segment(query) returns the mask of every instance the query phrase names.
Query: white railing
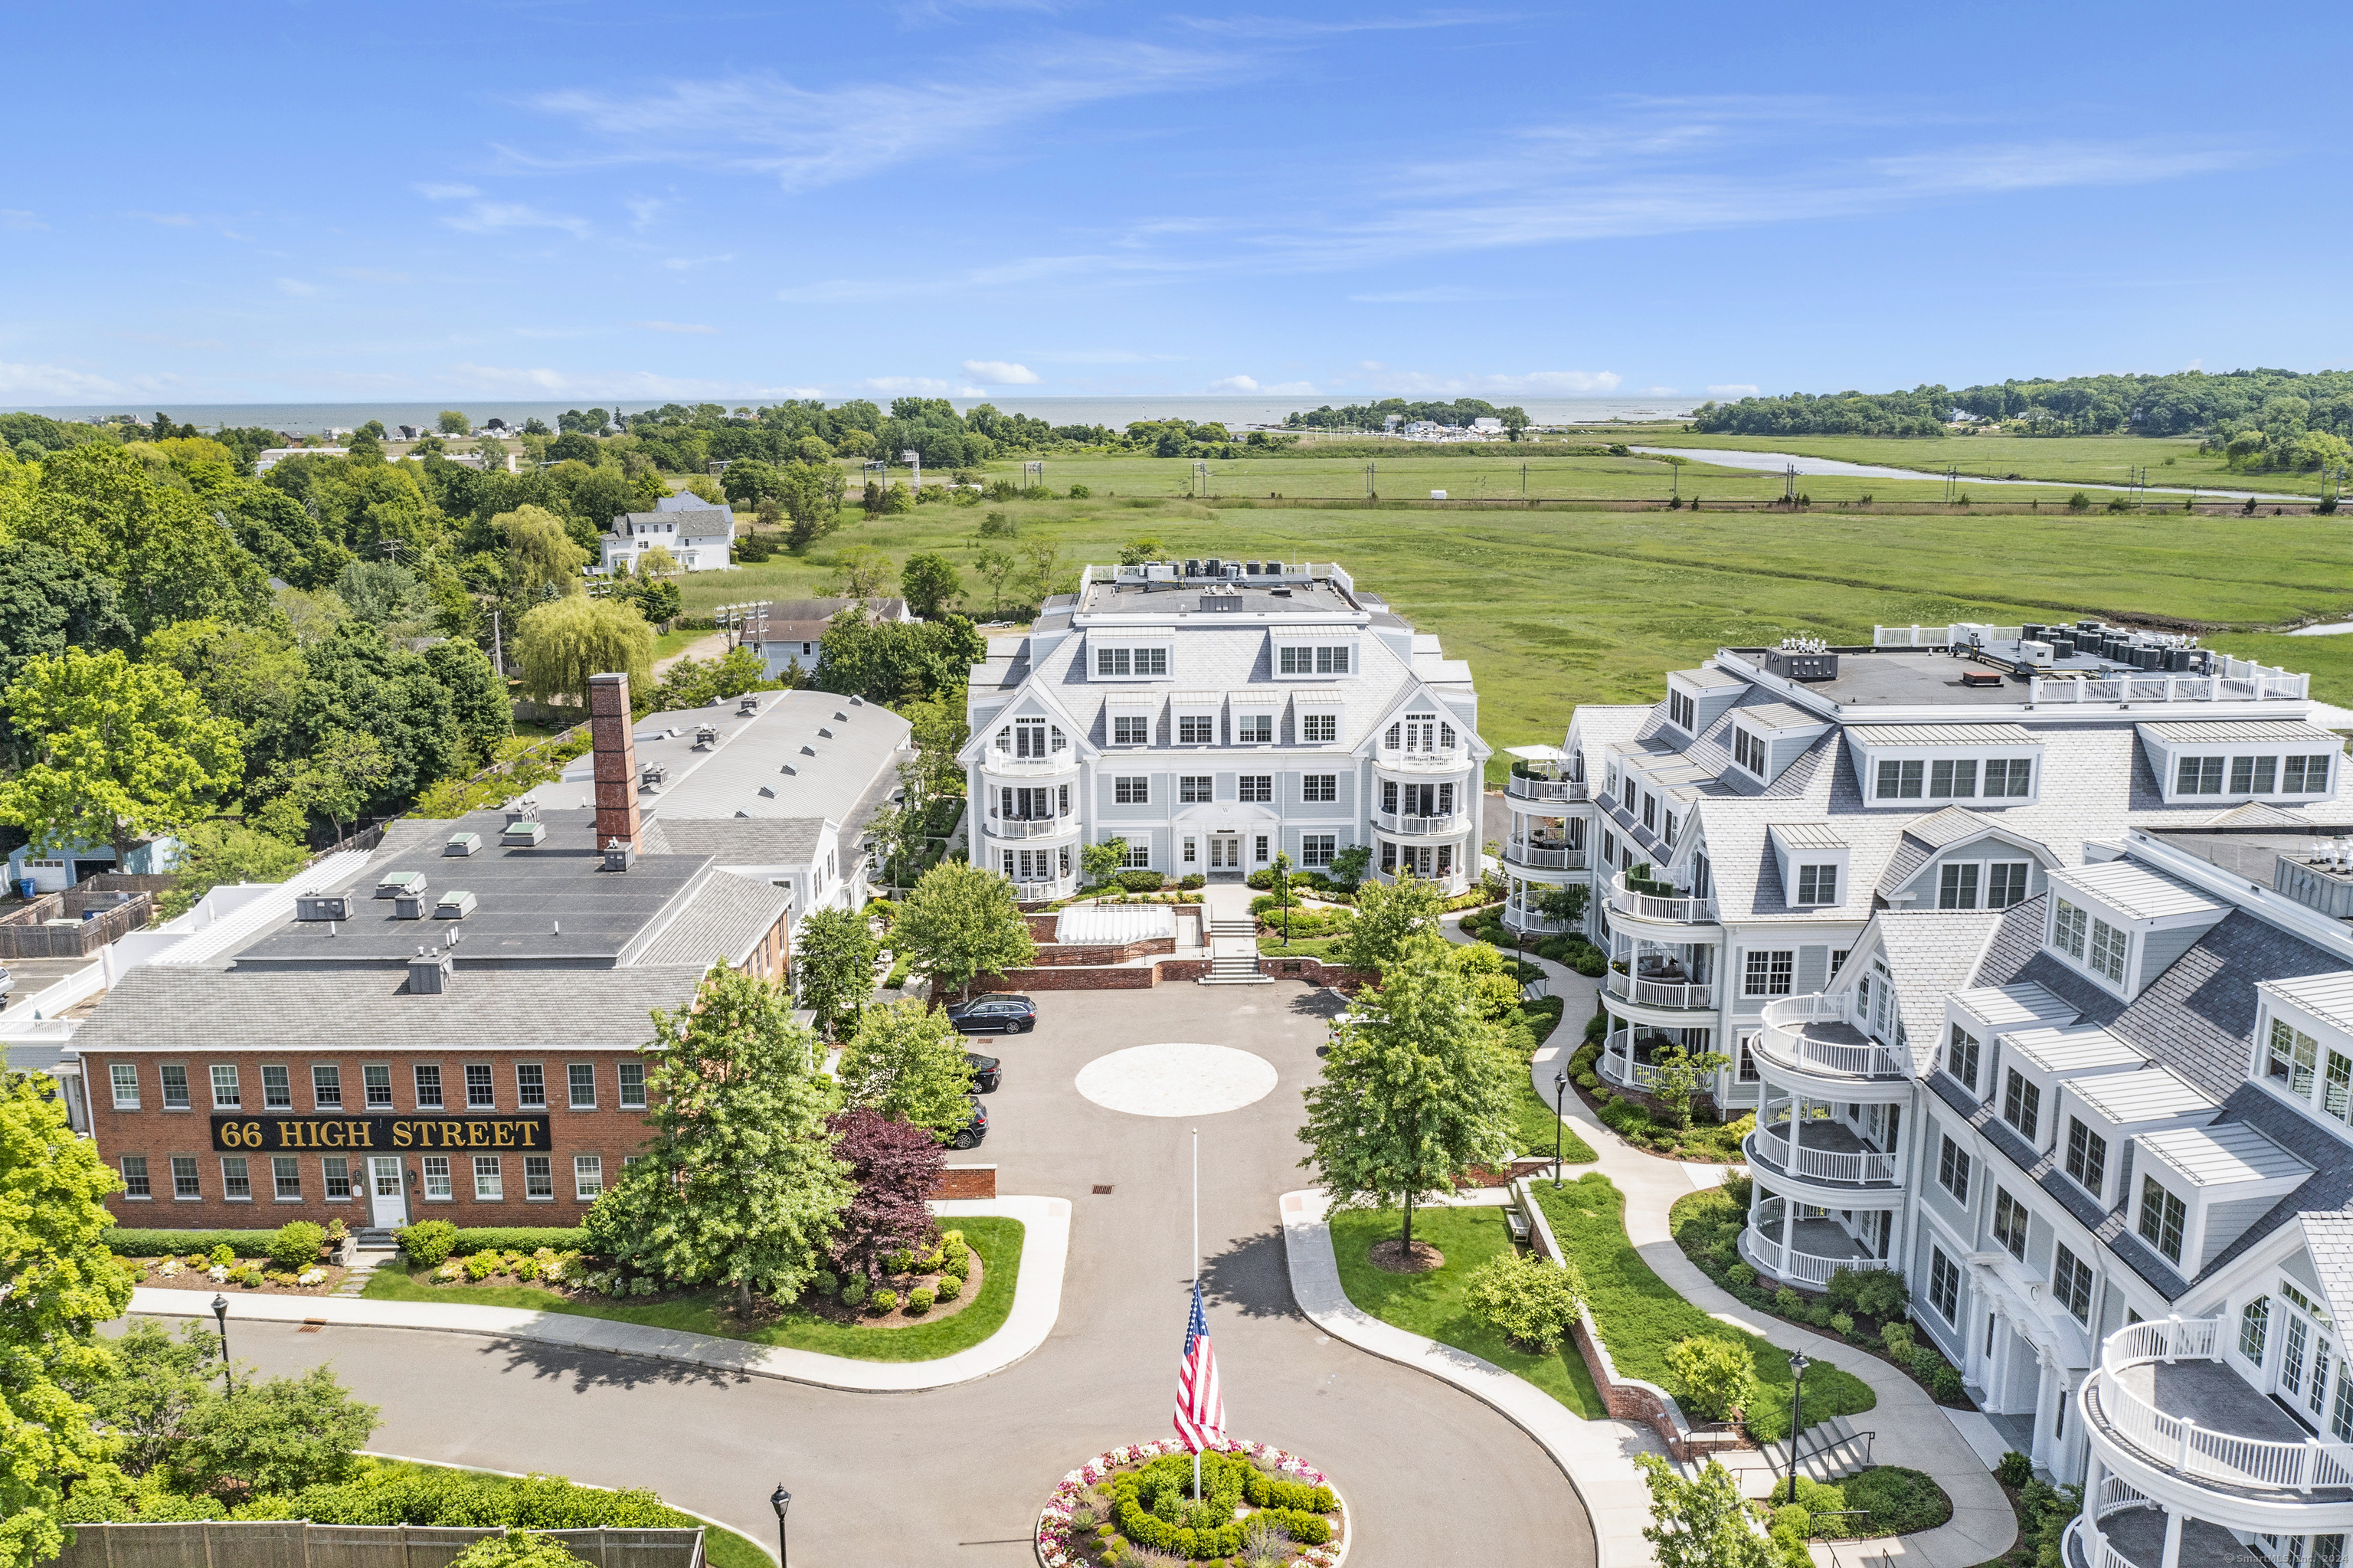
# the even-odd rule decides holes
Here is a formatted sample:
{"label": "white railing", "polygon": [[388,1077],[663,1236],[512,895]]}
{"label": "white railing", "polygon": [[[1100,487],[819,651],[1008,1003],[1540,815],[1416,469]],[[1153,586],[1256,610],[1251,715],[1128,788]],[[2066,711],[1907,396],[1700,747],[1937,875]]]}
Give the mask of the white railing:
{"label": "white railing", "polygon": [[1754,1159],[1760,1159],[1794,1177],[1851,1185],[1892,1184],[1895,1180],[1899,1162],[1896,1154],[1875,1151],[1836,1152],[1807,1147],[1800,1135],[1793,1154],[1788,1139],[1760,1128],[1744,1139],[1744,1150]]}
{"label": "white railing", "polygon": [[1635,1087],[1647,1090],[1656,1086],[1661,1075],[1657,1069],[1634,1059],[1620,1047],[1626,1037],[1622,1032],[1605,1040],[1605,1048],[1599,1059],[1600,1073],[1605,1079],[1621,1087]]}
{"label": "white railing", "polygon": [[2220,1362],[2228,1326],[2222,1319],[2169,1319],[2132,1325],[2112,1335],[2103,1345],[2100,1368],[2086,1379],[2081,1398],[2086,1416],[2165,1469],[2186,1478],[2235,1488],[2297,1491],[2353,1486],[2353,1446],[2315,1438],[2294,1442],[2242,1437],[2200,1425],[2194,1417],[2168,1415],[2122,1385],[2116,1374],[2131,1366],[2190,1359]]}
{"label": "white railing", "polygon": [[1074,815],[1035,819],[1004,818],[992,814],[987,819],[988,834],[1000,839],[1021,839],[1052,835],[1074,830],[1079,826],[1079,819]]}
{"label": "white railing", "polygon": [[1041,757],[1018,757],[1012,751],[991,748],[983,755],[983,767],[987,772],[1027,776],[1077,769],[1076,754],[1068,748]]}
{"label": "white railing", "polygon": [[1712,983],[1685,983],[1651,980],[1622,973],[1613,968],[1607,972],[1606,984],[1611,994],[1641,1004],[1668,1008],[1693,1009],[1714,1007],[1715,988]]}
{"label": "white railing", "polygon": [[1393,769],[1420,772],[1461,770],[1466,764],[1466,758],[1461,752],[1440,752],[1386,751],[1377,753],[1376,761],[1378,766]]}
{"label": "white railing", "polygon": [[1843,998],[1817,993],[1810,996],[1788,999],[1767,1005],[1762,1014],[1763,1033],[1759,1044],[1769,1057],[1777,1056],[1790,1065],[1862,1077],[1909,1077],[1910,1065],[1901,1055],[1876,1043],[1852,1044],[1818,1040],[1800,1033],[1804,1022],[1848,1021]]}
{"label": "white railing", "polygon": [[2103,678],[2033,677],[2029,680],[2029,700],[2033,703],[2098,704],[2304,700],[2308,695],[2308,675],[2225,659],[2225,673],[2219,675],[2165,674],[2152,672]]}
{"label": "white railing", "polygon": [[1570,921],[1540,914],[1515,904],[1507,904],[1503,916],[1506,925],[1517,930],[1532,934],[1557,934],[1577,928]]}
{"label": "white railing", "polygon": [[1588,784],[1582,780],[1551,779],[1514,774],[1507,778],[1505,793],[1508,798],[1553,802],[1582,802],[1589,798]]}
{"label": "white railing", "polygon": [[1465,824],[1461,813],[1431,815],[1409,815],[1377,810],[1374,815],[1375,824],[1384,831],[1401,836],[1424,836],[1440,834],[1461,830]]}
{"label": "white railing", "polygon": [[1887,1263],[1867,1257],[1831,1257],[1809,1253],[1791,1245],[1785,1252],[1782,1244],[1769,1234],[1767,1211],[1778,1210],[1783,1234],[1788,1235],[1785,1200],[1775,1198],[1761,1204],[1757,1222],[1746,1227],[1742,1236],[1751,1266],[1786,1282],[1804,1283],[1819,1289],[1827,1287],[1832,1276],[1841,1269],[1896,1271]]}
{"label": "white railing", "polygon": [[1050,901],[1066,895],[1074,889],[1071,878],[1045,881],[1017,881],[1014,885],[1018,902],[1024,903]]}
{"label": "white railing", "polygon": [[1611,907],[1621,913],[1649,919],[1690,924],[1710,924],[1715,921],[1715,904],[1711,897],[1663,896],[1628,891],[1623,872],[1612,879],[1609,901]]}
{"label": "white railing", "polygon": [[1535,846],[1514,839],[1504,843],[1502,859],[1507,863],[1532,869],[1558,870],[1583,870],[1586,864],[1586,852],[1580,848]]}
{"label": "white railing", "polygon": [[2114,1547],[2103,1532],[2095,1529],[2087,1529],[2084,1517],[2079,1514],[2070,1521],[2067,1532],[2073,1539],[2072,1549],[2063,1551],[2062,1561],[2071,1568],[2080,1562],[2087,1568],[2143,1568]]}

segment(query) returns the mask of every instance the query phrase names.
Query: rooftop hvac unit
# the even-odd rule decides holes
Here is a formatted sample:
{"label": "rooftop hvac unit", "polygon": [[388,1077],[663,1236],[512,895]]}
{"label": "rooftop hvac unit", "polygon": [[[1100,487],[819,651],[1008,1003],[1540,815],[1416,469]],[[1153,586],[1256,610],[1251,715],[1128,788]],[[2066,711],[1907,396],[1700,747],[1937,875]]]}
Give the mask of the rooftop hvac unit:
{"label": "rooftop hvac unit", "polygon": [[421,889],[415,891],[404,891],[395,895],[395,915],[397,919],[409,920],[423,918],[427,912],[426,896]]}
{"label": "rooftop hvac unit", "polygon": [[422,949],[408,963],[410,994],[441,994],[446,991],[453,971],[453,961],[444,950],[429,952]]}
{"label": "rooftop hvac unit", "polygon": [[708,750],[715,746],[719,737],[719,733],[714,726],[705,724],[697,726],[693,748],[700,750]]}
{"label": "rooftop hvac unit", "polygon": [[739,705],[739,716],[755,715],[759,712],[760,705],[759,697],[754,694],[746,693],[742,695]]}
{"label": "rooftop hvac unit", "polygon": [[455,833],[445,842],[444,856],[469,857],[477,853],[481,846],[481,837],[478,832],[468,831]]}
{"label": "rooftop hvac unit", "polygon": [[545,825],[534,820],[514,820],[508,822],[501,834],[501,842],[503,847],[535,847],[543,842],[545,832]]}
{"label": "rooftop hvac unit", "polygon": [[607,842],[603,850],[602,870],[608,872],[628,872],[634,863],[637,854],[633,842],[615,838]]}
{"label": "rooftop hvac unit", "polygon": [[355,901],[349,893],[331,895],[301,895],[296,901],[296,920],[301,921],[324,921],[345,920],[352,918]]}
{"label": "rooftop hvac unit", "polygon": [[1775,648],[1764,651],[1764,663],[1767,673],[1792,681],[1813,682],[1834,680],[1839,673],[1839,654],[1831,652],[1799,651]]}
{"label": "rooftop hvac unit", "polygon": [[2028,639],[2020,642],[2021,661],[2033,670],[2047,671],[2052,668],[2054,661],[2054,650],[2050,642]]}
{"label": "rooftop hvac unit", "polygon": [[442,894],[435,908],[434,915],[436,919],[463,919],[471,914],[477,906],[478,899],[472,892],[465,890],[449,890]]}
{"label": "rooftop hvac unit", "polygon": [[2335,919],[2353,918],[2353,857],[2345,840],[2340,839],[2303,854],[2280,853],[2275,860],[2274,890]]}
{"label": "rooftop hvac unit", "polygon": [[374,895],[376,898],[396,897],[405,895],[422,894],[427,885],[425,874],[414,871],[394,871],[384,874]]}

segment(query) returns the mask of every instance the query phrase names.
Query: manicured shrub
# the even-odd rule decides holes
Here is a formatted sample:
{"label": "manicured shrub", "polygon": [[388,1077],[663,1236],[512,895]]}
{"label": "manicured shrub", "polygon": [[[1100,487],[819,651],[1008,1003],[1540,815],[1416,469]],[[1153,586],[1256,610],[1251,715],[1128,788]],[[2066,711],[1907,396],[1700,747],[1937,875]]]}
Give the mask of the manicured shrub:
{"label": "manicured shrub", "polygon": [[896,1309],[900,1304],[900,1297],[895,1290],[887,1287],[874,1291],[871,1298],[871,1308],[879,1314],[886,1314]]}
{"label": "manicured shrub", "polygon": [[1831,1313],[1830,1321],[1831,1329],[1843,1338],[1852,1336],[1855,1327],[1855,1320],[1852,1315],[1842,1311]]}
{"label": "manicured shrub", "polygon": [[832,1296],[840,1289],[840,1281],[839,1276],[829,1271],[821,1270],[813,1275],[810,1282],[811,1287],[818,1296]]}
{"label": "manicured shrub", "polygon": [[1943,1356],[1931,1345],[1916,1345],[1911,1350],[1908,1359],[1909,1368],[1915,1376],[1925,1382],[1932,1381],[1936,1372],[1946,1365]]}
{"label": "manicured shrub", "polygon": [[497,1253],[485,1250],[470,1255],[464,1261],[464,1271],[469,1280],[478,1282],[486,1278],[500,1269],[502,1261]]}
{"label": "manicured shrub", "polygon": [[1091,488],[1083,483],[1073,483],[1068,493],[1070,499],[1087,499],[1091,497]]}
{"label": "manicured shrub", "polygon": [[530,1282],[538,1279],[542,1272],[542,1266],[536,1258],[525,1257],[512,1264],[510,1269],[520,1281]]}
{"label": "manicured shrub", "polygon": [[396,1238],[406,1255],[417,1266],[430,1267],[444,1262],[457,1247],[458,1227],[447,1221],[428,1220],[410,1224],[396,1232]]}
{"label": "manicured shrub", "polygon": [[1807,1308],[1804,1315],[1806,1321],[1816,1328],[1827,1328],[1831,1326],[1833,1315],[1829,1306],[1825,1302],[1817,1301]]}
{"label": "manicured shrub", "polygon": [[316,1264],[324,1238],[323,1229],[313,1222],[289,1221],[273,1234],[268,1252],[270,1262],[281,1270],[295,1273]]}
{"label": "manicured shrub", "polygon": [[1574,1266],[1557,1267],[1542,1258],[1504,1251],[1489,1259],[1471,1275],[1465,1298],[1474,1316],[1525,1347],[1542,1348],[1556,1344],[1570,1324],[1576,1321],[1586,1293],[1583,1282]]}
{"label": "manicured shrub", "polygon": [[269,1245],[279,1233],[271,1230],[228,1230],[208,1231],[108,1227],[101,1234],[104,1244],[114,1255],[133,1257],[177,1255],[187,1261],[189,1255],[200,1255],[189,1266],[202,1266],[217,1246],[229,1246],[231,1257],[268,1255]]}
{"label": "manicured shrub", "polygon": [[1180,886],[1187,890],[1198,890],[1207,885],[1205,874],[1187,874],[1181,879]]}
{"label": "manicured shrub", "polygon": [[[1845,1479],[1839,1488],[1847,1509],[1866,1510],[1861,1522],[1874,1536],[1912,1533],[1942,1525],[1952,1516],[1951,1499],[1928,1475],[1896,1465],[1871,1467]],[[1839,1534],[1858,1521],[1849,1520],[1829,1525],[1829,1531]]]}
{"label": "manicured shrub", "polygon": [[1795,1317],[1803,1311],[1803,1300],[1792,1287],[1783,1287],[1775,1293],[1774,1301],[1777,1309],[1785,1315]]}
{"label": "manicured shrub", "polygon": [[2032,1477],[2032,1466],[2030,1456],[2013,1450],[2005,1453],[1994,1468],[1993,1475],[2000,1483],[2013,1489],[2022,1488]]}
{"label": "manicured shrub", "polygon": [[1136,893],[1149,893],[1160,890],[1164,884],[1163,873],[1146,869],[1129,869],[1118,873],[1117,881],[1127,891]]}
{"label": "manicured shrub", "polygon": [[964,1277],[956,1274],[943,1274],[935,1288],[936,1300],[944,1301],[953,1300],[959,1297],[964,1287],[965,1281]]}
{"label": "manicured shrub", "polygon": [[1965,1398],[1966,1393],[1963,1377],[1957,1370],[1948,1364],[1939,1366],[1929,1381],[1929,1388],[1933,1398],[1940,1404],[1956,1404]]}
{"label": "manicured shrub", "polygon": [[1909,1324],[1902,1321],[1892,1321],[1883,1325],[1881,1333],[1882,1341],[1892,1357],[1901,1361],[1906,1361],[1914,1346],[1914,1333]]}
{"label": "manicured shrub", "polygon": [[452,1251],[461,1255],[486,1249],[523,1254],[533,1253],[544,1247],[557,1252],[585,1252],[590,1250],[590,1242],[586,1229],[557,1227],[468,1227],[455,1230]]}
{"label": "manicured shrub", "polygon": [[889,1253],[884,1259],[884,1272],[889,1275],[897,1275],[911,1272],[916,1265],[918,1255],[912,1250],[902,1249]]}
{"label": "manicured shrub", "polygon": [[1753,1351],[1745,1344],[1716,1336],[1698,1335],[1678,1340],[1667,1349],[1665,1357],[1675,1393],[1688,1416],[1704,1423],[1733,1419],[1755,1403],[1757,1393]]}
{"label": "manicured shrub", "polygon": [[907,1302],[907,1309],[911,1314],[919,1315],[928,1312],[934,1304],[936,1298],[934,1290],[927,1287],[918,1287],[910,1292]]}
{"label": "manicured shrub", "polygon": [[853,1272],[843,1276],[840,1290],[840,1298],[845,1305],[854,1308],[861,1307],[866,1301],[870,1288],[864,1275]]}
{"label": "manicured shrub", "polygon": [[1727,1175],[1718,1187],[1730,1208],[1738,1214],[1745,1215],[1752,1202],[1754,1188],[1753,1177],[1746,1171],[1736,1171]]}
{"label": "manicured shrub", "polygon": [[1746,1287],[1753,1285],[1757,1277],[1755,1270],[1745,1262],[1732,1264],[1726,1270],[1726,1277],[1735,1287]]}
{"label": "manicured shrub", "polygon": [[1572,960],[1571,965],[1579,975],[1589,978],[1598,978],[1605,972],[1608,966],[1606,958],[1597,949],[1589,949]]}
{"label": "manicured shrub", "polygon": [[258,1288],[266,1282],[265,1272],[257,1265],[248,1264],[231,1273],[231,1278],[247,1289]]}
{"label": "manicured shrub", "polygon": [[1273,885],[1273,872],[1270,869],[1262,869],[1250,873],[1245,879],[1246,886],[1262,892],[1271,890]]}

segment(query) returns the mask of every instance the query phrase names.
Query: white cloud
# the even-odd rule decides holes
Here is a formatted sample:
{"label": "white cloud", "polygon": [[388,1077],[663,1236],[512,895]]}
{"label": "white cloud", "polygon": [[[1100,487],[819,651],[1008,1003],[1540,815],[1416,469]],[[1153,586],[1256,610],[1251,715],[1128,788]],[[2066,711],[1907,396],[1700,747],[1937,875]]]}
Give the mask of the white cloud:
{"label": "white cloud", "polygon": [[275,280],[275,285],[280,292],[290,297],[304,298],[317,295],[320,291],[317,286],[296,279],[280,277]]}
{"label": "white cloud", "polygon": [[[952,389],[949,383],[928,377],[901,376],[869,377],[858,384],[865,389],[889,394],[919,394],[934,396],[947,395]],[[966,396],[984,395],[971,388],[956,389],[956,395]]]}
{"label": "white cloud", "polygon": [[711,325],[697,323],[682,323],[654,320],[637,322],[638,326],[643,329],[671,334],[714,334],[717,330]]}
{"label": "white cloud", "polygon": [[1238,375],[1209,382],[1208,389],[1212,392],[1252,393],[1261,390],[1261,386],[1255,379],[1246,375]]}
{"label": "white cloud", "polygon": [[666,208],[673,204],[663,198],[627,198],[622,205],[632,214],[631,228],[641,233],[650,227]]}
{"label": "white cloud", "polygon": [[135,389],[118,381],[51,364],[0,363],[0,397],[15,402],[43,404],[67,404],[124,395]]}
{"label": "white cloud", "polygon": [[39,219],[36,214],[28,210],[0,208],[0,227],[12,230],[24,230],[45,229],[49,226]]}
{"label": "white cloud", "polygon": [[472,198],[481,194],[478,188],[469,185],[442,183],[423,183],[411,187],[427,199],[437,201]]}
{"label": "white cloud", "polygon": [[471,203],[464,214],[442,217],[441,222],[451,228],[470,233],[492,233],[515,229],[553,228],[570,233],[576,238],[586,239],[591,227],[585,219],[542,211],[526,204],[477,201]]}
{"label": "white cloud", "polygon": [[1756,397],[1759,392],[1759,386],[1753,384],[1723,384],[1707,386],[1706,392],[1710,397]]}
{"label": "white cloud", "polygon": [[1495,395],[1588,396],[1616,391],[1623,378],[1616,372],[1556,371],[1457,376],[1384,370],[1380,372],[1377,385],[1384,394],[1442,395],[1451,397]]}
{"label": "white cloud", "polygon": [[691,270],[712,265],[727,262],[734,259],[733,253],[723,253],[716,255],[696,258],[669,258],[662,262],[665,268],[675,270]]}
{"label": "white cloud", "polygon": [[438,395],[459,392],[480,395],[546,396],[590,399],[609,405],[614,400],[742,400],[824,396],[823,389],[799,386],[775,386],[672,376],[639,370],[590,370],[570,372],[543,367],[508,367],[461,362],[448,366],[430,380]]}
{"label": "white cloud", "polygon": [[987,360],[965,360],[961,366],[965,376],[976,382],[996,385],[1036,385],[1041,378],[1026,366],[1012,362]]}

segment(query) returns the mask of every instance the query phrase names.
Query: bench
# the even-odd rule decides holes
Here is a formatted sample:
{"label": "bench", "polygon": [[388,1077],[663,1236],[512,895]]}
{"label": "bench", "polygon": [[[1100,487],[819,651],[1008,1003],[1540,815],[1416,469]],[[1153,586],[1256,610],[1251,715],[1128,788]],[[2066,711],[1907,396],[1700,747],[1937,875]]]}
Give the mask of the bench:
{"label": "bench", "polygon": [[1530,1240],[1532,1234],[1530,1224],[1525,1215],[1517,1207],[1507,1207],[1504,1211],[1507,1225],[1514,1243],[1524,1245]]}

